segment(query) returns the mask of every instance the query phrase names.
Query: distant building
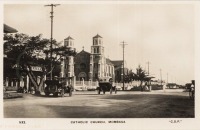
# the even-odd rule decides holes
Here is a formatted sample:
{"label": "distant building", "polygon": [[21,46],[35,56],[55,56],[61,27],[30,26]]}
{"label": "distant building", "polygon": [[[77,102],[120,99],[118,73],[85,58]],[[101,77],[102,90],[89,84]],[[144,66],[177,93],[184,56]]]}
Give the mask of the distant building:
{"label": "distant building", "polygon": [[[123,60],[118,60],[116,61],[112,61],[113,65],[114,63],[115,73],[115,82],[122,82],[123,80]],[[124,74],[127,75],[128,73],[128,68],[126,67],[126,63],[125,61]]]}

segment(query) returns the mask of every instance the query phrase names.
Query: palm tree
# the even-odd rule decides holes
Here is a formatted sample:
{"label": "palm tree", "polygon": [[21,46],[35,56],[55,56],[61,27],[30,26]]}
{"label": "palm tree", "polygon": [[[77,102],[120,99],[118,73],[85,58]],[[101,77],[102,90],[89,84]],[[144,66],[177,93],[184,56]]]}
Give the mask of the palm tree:
{"label": "palm tree", "polygon": [[147,77],[145,70],[144,71],[140,65],[139,65],[137,69],[136,67],[136,72],[135,76],[136,80],[139,80],[140,82],[141,91],[143,91],[143,86],[142,85],[145,80],[146,82],[146,75]]}

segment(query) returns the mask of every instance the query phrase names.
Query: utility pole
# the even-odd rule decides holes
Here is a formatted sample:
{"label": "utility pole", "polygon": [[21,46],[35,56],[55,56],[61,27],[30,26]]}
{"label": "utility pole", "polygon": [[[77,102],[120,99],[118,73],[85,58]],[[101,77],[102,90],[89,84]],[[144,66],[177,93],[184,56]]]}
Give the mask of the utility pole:
{"label": "utility pole", "polygon": [[168,72],[167,74],[167,84],[168,82]]}
{"label": "utility pole", "polygon": [[55,7],[61,4],[51,4],[49,5],[44,5],[46,6],[50,6],[51,8],[51,13],[50,11],[51,17],[50,15],[51,21],[51,36],[50,43],[51,41],[50,50],[51,66],[51,70],[50,75],[50,80],[52,80],[52,66],[53,68],[52,61],[52,46],[53,42],[52,44],[53,40],[53,16],[54,18],[53,14],[54,12],[53,11],[53,7]]}
{"label": "utility pole", "polygon": [[162,86],[162,69],[160,69],[160,74],[161,84]]}
{"label": "utility pole", "polygon": [[124,91],[124,74],[125,76],[124,71],[124,63],[125,65],[124,60],[124,51],[125,45],[129,45],[124,43],[127,43],[123,41],[122,43],[121,41],[122,45],[121,43],[123,50],[123,88],[122,88]]}
{"label": "utility pole", "polygon": [[149,74],[149,66],[150,62],[149,61],[147,62],[148,66],[148,76]]}

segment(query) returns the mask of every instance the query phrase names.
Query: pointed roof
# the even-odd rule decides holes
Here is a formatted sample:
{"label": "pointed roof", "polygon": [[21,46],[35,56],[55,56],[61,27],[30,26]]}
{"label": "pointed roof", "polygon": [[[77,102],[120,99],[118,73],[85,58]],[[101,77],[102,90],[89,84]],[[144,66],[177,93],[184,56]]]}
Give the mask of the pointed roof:
{"label": "pointed roof", "polygon": [[68,37],[63,40],[74,40],[72,37],[68,36]]}
{"label": "pointed roof", "polygon": [[92,38],[102,38],[98,33],[97,35]]}
{"label": "pointed roof", "polygon": [[83,50],[78,53],[76,54],[78,55],[84,53],[91,55],[89,54],[92,54],[84,50]]}
{"label": "pointed roof", "polygon": [[18,32],[16,29],[5,24],[4,25],[4,33],[14,33]]}

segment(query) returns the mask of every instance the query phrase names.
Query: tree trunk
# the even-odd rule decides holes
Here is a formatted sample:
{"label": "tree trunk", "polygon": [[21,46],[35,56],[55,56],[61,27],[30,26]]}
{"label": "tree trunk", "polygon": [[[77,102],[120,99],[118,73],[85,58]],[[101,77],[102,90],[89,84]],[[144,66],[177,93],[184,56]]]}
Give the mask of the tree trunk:
{"label": "tree trunk", "polygon": [[140,84],[141,90],[143,93],[143,86],[142,85],[143,81],[141,79]]}
{"label": "tree trunk", "polygon": [[35,92],[36,95],[40,93],[38,91],[40,90],[38,89],[39,87],[37,83],[37,82],[30,73],[28,70],[27,74],[30,80],[34,86]]}
{"label": "tree trunk", "polygon": [[44,74],[41,79],[40,83],[38,87],[38,89],[40,92],[41,93],[42,92],[42,88],[44,85],[44,80],[45,82]]}
{"label": "tree trunk", "polygon": [[27,70],[27,74],[30,79],[30,80],[33,84],[34,85],[35,93],[36,95],[40,95],[41,93],[41,88],[43,87],[44,83],[44,77],[45,75],[44,74],[42,75],[40,83],[38,85],[36,77],[33,73],[31,69],[31,66],[27,65],[27,67],[30,69]]}

